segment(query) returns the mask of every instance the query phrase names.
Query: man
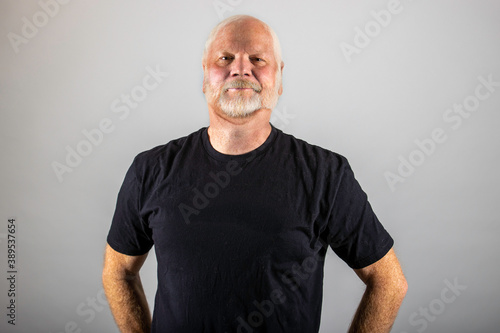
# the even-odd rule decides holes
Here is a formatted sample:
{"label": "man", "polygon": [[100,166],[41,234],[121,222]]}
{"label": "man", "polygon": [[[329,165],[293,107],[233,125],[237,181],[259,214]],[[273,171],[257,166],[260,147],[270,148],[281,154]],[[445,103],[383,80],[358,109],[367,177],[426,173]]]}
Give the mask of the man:
{"label": "man", "polygon": [[[377,219],[344,157],[284,134],[269,123],[272,110],[282,92],[281,80],[283,68],[278,38],[266,24],[250,16],[233,16],[216,26],[207,40],[202,62],[204,73],[203,89],[209,109],[210,125],[190,135],[138,155],[127,174],[119,194],[106,249],[103,282],[113,315],[121,332],[273,332],[319,332],[322,297],[323,261],[328,245],[354,270],[367,287],[349,332],[389,332],[407,289],[406,281],[392,248],[393,240]],[[158,263],[158,285],[152,322],[138,272],[154,244]]]}

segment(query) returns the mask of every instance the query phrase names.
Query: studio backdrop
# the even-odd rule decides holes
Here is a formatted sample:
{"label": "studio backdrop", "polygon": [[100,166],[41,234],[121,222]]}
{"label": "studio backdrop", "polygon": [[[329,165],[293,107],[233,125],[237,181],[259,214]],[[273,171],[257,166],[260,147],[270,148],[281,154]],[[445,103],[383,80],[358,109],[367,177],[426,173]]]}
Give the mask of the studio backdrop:
{"label": "studio backdrop", "polygon": [[[497,333],[500,326],[499,250],[500,144],[500,2],[459,0],[293,1],[229,0],[189,1],[3,0],[0,5],[0,145],[1,149],[0,182],[0,332],[58,333],[117,332],[102,289],[101,276],[105,246],[118,191],[128,168],[136,154],[208,126],[208,111],[202,89],[202,50],[210,30],[221,20],[235,14],[250,14],[269,24],[280,38],[284,59],[283,94],[271,118],[272,124],[285,132],[346,156],[380,220],[395,239],[395,246],[410,287],[392,331],[399,333]],[[365,287],[352,270],[330,250],[326,258],[321,333],[346,331]],[[151,308],[156,288],[156,258],[152,251],[140,273]]]}

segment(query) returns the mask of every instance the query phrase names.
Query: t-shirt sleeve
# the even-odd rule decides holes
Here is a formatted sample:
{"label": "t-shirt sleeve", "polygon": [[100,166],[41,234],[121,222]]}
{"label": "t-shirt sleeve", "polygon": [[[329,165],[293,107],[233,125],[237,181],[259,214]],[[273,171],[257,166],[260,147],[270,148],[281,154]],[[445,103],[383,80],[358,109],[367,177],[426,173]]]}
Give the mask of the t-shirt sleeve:
{"label": "t-shirt sleeve", "polygon": [[108,244],[116,251],[128,255],[141,255],[147,253],[153,245],[152,232],[147,223],[141,216],[140,211],[141,185],[137,177],[135,170],[135,160],[127,172],[127,173],[118,195],[116,207],[107,239]]}
{"label": "t-shirt sleeve", "polygon": [[328,224],[328,242],[334,252],[352,268],[357,269],[365,267],[381,259],[392,247],[394,243],[392,238],[382,225],[373,211],[365,193],[361,188],[354,176],[354,174],[347,160],[343,159],[345,164],[342,170],[340,180],[338,184],[330,217]]}

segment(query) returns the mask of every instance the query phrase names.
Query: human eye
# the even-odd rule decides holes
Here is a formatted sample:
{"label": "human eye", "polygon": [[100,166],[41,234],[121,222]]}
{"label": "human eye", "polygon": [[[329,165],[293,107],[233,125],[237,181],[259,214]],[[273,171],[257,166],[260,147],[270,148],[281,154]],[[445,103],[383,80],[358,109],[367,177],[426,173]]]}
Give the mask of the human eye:
{"label": "human eye", "polygon": [[265,59],[260,57],[252,57],[251,60],[255,63],[261,65],[265,64]]}

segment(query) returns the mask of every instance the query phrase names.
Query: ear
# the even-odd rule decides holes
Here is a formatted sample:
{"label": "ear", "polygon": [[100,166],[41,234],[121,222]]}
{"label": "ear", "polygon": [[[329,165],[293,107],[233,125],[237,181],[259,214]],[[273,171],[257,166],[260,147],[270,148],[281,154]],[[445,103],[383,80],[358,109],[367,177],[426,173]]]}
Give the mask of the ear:
{"label": "ear", "polygon": [[284,63],[282,60],[280,68],[281,81],[280,86],[278,92],[279,95],[281,95],[283,91],[283,87],[282,82],[283,82],[282,77],[284,67]]}
{"label": "ear", "polygon": [[204,62],[202,63],[203,75],[202,91],[204,94],[205,92],[205,88],[206,90],[205,83],[205,74],[206,76],[205,69],[205,64]]}

